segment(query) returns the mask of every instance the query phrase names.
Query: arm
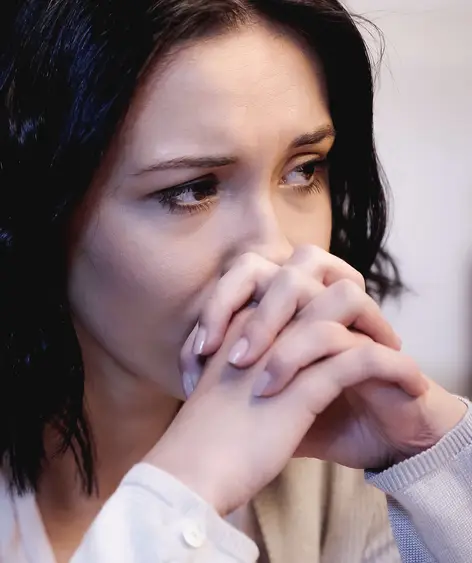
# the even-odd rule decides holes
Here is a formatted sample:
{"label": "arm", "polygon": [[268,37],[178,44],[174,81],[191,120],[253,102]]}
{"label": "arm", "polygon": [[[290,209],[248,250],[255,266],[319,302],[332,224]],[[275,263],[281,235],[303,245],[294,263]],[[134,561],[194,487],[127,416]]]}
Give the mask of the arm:
{"label": "arm", "polygon": [[206,503],[172,476],[146,463],[137,465],[127,474],[117,490],[105,505],[89,530],[70,563],[145,563],[152,562],[225,563],[255,563],[259,554],[254,543],[226,522]]}
{"label": "arm", "polygon": [[472,559],[472,405],[464,400],[468,406],[467,414],[459,424],[432,448],[381,473],[367,473],[367,480],[388,495],[389,512],[393,533],[404,562],[433,563],[470,563]]}

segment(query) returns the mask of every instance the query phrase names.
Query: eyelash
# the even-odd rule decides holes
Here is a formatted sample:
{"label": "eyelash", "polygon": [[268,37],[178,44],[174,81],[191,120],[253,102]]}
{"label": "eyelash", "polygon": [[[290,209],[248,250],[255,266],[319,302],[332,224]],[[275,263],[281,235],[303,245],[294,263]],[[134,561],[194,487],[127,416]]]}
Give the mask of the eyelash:
{"label": "eyelash", "polygon": [[[163,207],[168,209],[169,213],[185,213],[192,214],[204,211],[209,210],[212,204],[210,198],[216,196],[217,189],[219,182],[215,175],[208,176],[199,178],[175,187],[164,189],[150,196],[156,198]],[[190,205],[183,205],[176,202],[177,198],[183,194],[192,192],[195,194],[200,194],[206,197],[205,201]],[[207,192],[214,189],[215,195],[209,196]]]}
{"label": "eyelash", "polygon": [[[151,198],[157,199],[159,203],[171,213],[182,213],[193,214],[209,210],[213,204],[212,200],[217,194],[217,190],[219,183],[217,177],[213,174],[196,179],[178,186],[173,187],[151,194]],[[317,171],[322,172],[328,167],[328,159],[313,159],[293,168],[290,172],[298,172],[310,176],[314,176],[312,181],[306,186],[297,186],[292,188],[295,192],[305,195],[321,192],[323,187],[319,177],[316,175]],[[206,200],[190,205],[184,205],[177,203],[177,198],[186,193],[192,193],[204,196]],[[215,192],[209,196],[209,191]]]}
{"label": "eyelash", "polygon": [[[312,159],[297,166],[290,171],[292,172],[307,173],[308,168],[308,176],[313,176],[313,180],[308,185],[302,186],[297,186],[291,189],[297,192],[303,194],[320,193],[323,188],[321,180],[316,174],[318,172],[322,172],[326,170],[328,166],[328,159]],[[288,182],[281,182],[286,184]]]}

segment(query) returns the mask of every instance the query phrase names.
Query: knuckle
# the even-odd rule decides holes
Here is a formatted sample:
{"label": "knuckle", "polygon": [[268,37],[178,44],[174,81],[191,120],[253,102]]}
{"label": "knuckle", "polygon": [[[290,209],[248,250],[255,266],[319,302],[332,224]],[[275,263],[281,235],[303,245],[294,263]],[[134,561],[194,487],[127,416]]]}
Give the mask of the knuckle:
{"label": "knuckle", "polygon": [[412,376],[415,376],[421,373],[421,369],[418,364],[411,356],[404,354],[398,353],[401,359],[403,368],[406,372]]}
{"label": "knuckle", "polygon": [[297,247],[294,254],[298,259],[305,260],[311,260],[319,257],[322,251],[319,247],[312,245],[308,244],[304,244]]}
{"label": "knuckle", "polygon": [[318,359],[326,358],[337,354],[352,347],[353,343],[352,337],[346,327],[338,323],[330,321],[323,321],[317,324],[316,332],[313,336],[316,341],[316,350]]}
{"label": "knuckle", "polygon": [[301,311],[298,317],[306,323],[312,324],[318,322],[315,320],[318,316],[319,304],[322,293],[321,295],[317,295],[306,304],[302,312]]}
{"label": "knuckle", "polygon": [[284,287],[288,289],[298,289],[303,283],[304,278],[299,270],[295,267],[286,265],[282,267],[279,271],[277,275],[279,283]]}
{"label": "knuckle", "polygon": [[315,337],[321,346],[321,347],[326,349],[331,348],[342,340],[344,340],[347,333],[346,328],[340,324],[333,321],[321,321],[315,324]]}
{"label": "knuckle", "polygon": [[323,275],[328,265],[330,258],[329,253],[325,251],[318,247],[311,246],[306,248],[305,253],[306,260],[311,266],[312,270],[316,276],[316,274]]}
{"label": "knuckle", "polygon": [[297,364],[290,352],[290,348],[286,343],[282,343],[276,347],[271,354],[267,367],[269,372],[282,381],[288,380],[297,369]]}
{"label": "knuckle", "polygon": [[372,338],[360,332],[354,330],[350,330],[351,335],[353,339],[354,345],[358,347],[370,344],[374,342]]}
{"label": "knuckle", "polygon": [[235,267],[251,271],[257,269],[262,259],[260,256],[253,252],[247,252],[238,257],[235,263]]}
{"label": "knuckle", "polygon": [[351,280],[347,279],[343,279],[334,284],[334,291],[336,292],[338,299],[352,307],[362,307],[366,302],[366,294],[362,291],[358,285]]}
{"label": "knuckle", "polygon": [[352,270],[353,272],[353,277],[355,278],[355,282],[362,292],[366,293],[366,281],[363,275],[357,270],[353,268]]}
{"label": "knuckle", "polygon": [[360,351],[361,361],[363,368],[368,374],[375,375],[380,375],[385,371],[385,367],[388,362],[386,357],[387,353],[384,347],[374,342],[366,344],[359,348]]}
{"label": "knuckle", "polygon": [[302,264],[311,272],[312,276],[317,277],[324,274],[327,264],[329,253],[319,247],[313,245],[305,244],[297,247],[293,255],[291,262],[298,265]]}
{"label": "knuckle", "polygon": [[247,321],[244,331],[245,335],[249,340],[252,343],[259,347],[267,347],[271,345],[276,336],[275,332],[268,324],[258,317],[256,313]]}

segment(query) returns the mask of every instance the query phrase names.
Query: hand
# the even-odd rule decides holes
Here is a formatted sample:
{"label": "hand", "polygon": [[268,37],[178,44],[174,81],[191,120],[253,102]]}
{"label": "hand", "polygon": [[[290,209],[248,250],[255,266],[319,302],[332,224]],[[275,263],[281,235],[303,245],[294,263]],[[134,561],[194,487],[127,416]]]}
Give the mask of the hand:
{"label": "hand", "polygon": [[[195,337],[194,354],[206,356],[213,354],[220,346],[233,315],[252,300],[258,303],[257,313],[244,328],[242,336],[244,340],[237,345],[230,355],[233,363],[242,367],[247,367],[260,358],[272,343],[277,335],[298,311],[302,309],[326,287],[341,283],[337,291],[348,294],[353,306],[343,311],[334,303],[331,313],[333,321],[339,321],[369,335],[376,341],[387,346],[399,349],[402,343],[391,327],[383,318],[377,305],[365,295],[365,283],[362,275],[345,262],[316,246],[305,245],[297,248],[291,257],[282,267],[254,253],[248,253],[241,256],[232,267],[220,280],[211,298],[200,314],[199,329]],[[362,306],[362,314],[357,314],[357,306]],[[184,358],[183,363],[187,360],[192,362],[192,358]]]}
{"label": "hand", "polygon": [[[375,344],[362,347],[357,345],[359,336],[350,332],[340,324],[331,322],[320,322],[311,331],[312,341],[317,343],[318,360],[327,357],[330,350],[341,341],[347,352],[314,363],[302,370],[284,391],[269,399],[254,397],[253,389],[258,379],[263,373],[268,359],[266,354],[250,368],[238,369],[227,363],[228,352],[241,335],[244,327],[256,310],[247,309],[238,314],[232,321],[221,348],[206,363],[203,375],[196,389],[181,409],[165,434],[145,460],[172,474],[213,505],[220,514],[225,515],[251,500],[262,488],[278,475],[293,455],[317,417],[346,389],[376,376],[395,385],[414,395],[424,392],[424,381],[414,363],[394,350]],[[381,363],[379,353],[377,347],[382,350]]]}
{"label": "hand", "polygon": [[409,395],[397,386],[375,378],[347,389],[322,413],[318,417],[308,432],[296,453],[295,457],[315,457],[355,468],[363,469],[382,470],[431,448],[460,422],[467,412],[467,406],[436,383],[423,377],[427,385],[425,392],[413,397]]}
{"label": "hand", "polygon": [[[385,351],[380,347],[365,345],[373,340],[398,350],[400,341],[381,314],[376,304],[365,294],[363,280],[359,273],[340,260],[315,247],[301,247],[282,268],[254,255],[245,255],[222,279],[213,298],[203,312],[201,326],[205,327],[205,347],[196,337],[197,351],[212,351],[218,347],[232,314],[251,297],[261,300],[258,307],[242,330],[242,337],[229,354],[230,361],[239,366],[250,366],[270,348],[264,377],[258,385],[257,393],[269,396],[277,394],[302,370],[317,358],[325,345],[327,357],[346,352],[354,341],[339,332],[339,327],[328,325],[320,332],[319,321],[327,321],[352,326],[368,335],[370,339],[357,335],[357,345],[363,345],[364,362],[378,362],[379,378]],[[320,416],[297,451],[298,455],[318,457],[353,467],[383,467],[428,448],[435,443],[463,417],[466,408],[463,403],[423,376],[426,391],[420,398],[413,400],[394,386],[372,381],[346,391]],[[191,353],[183,353],[183,363],[187,371],[187,392],[191,392],[201,372],[201,365]],[[322,335],[316,339],[314,335],[317,331]],[[298,323],[292,322],[295,315]]]}

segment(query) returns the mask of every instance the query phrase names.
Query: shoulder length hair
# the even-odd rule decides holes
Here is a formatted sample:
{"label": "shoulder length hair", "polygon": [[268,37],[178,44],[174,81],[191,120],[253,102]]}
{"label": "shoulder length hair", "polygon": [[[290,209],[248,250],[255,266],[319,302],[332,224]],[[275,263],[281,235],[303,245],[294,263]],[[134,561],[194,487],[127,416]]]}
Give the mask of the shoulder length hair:
{"label": "shoulder length hair", "polygon": [[44,432],[52,427],[60,438],[59,451],[72,450],[86,491],[91,495],[94,485],[93,442],[84,411],[84,376],[79,345],[71,321],[67,296],[67,227],[75,209],[81,202],[117,130],[125,117],[137,87],[150,65],[179,43],[221,33],[251,21],[263,20],[302,39],[322,63],[326,77],[330,109],[338,137],[329,160],[333,211],[332,251],[362,273],[370,293],[379,299],[398,294],[402,286],[395,264],[383,247],[387,218],[386,188],[381,176],[373,138],[373,87],[372,68],[366,46],[352,16],[335,0],[80,0],[53,3],[48,0],[2,1],[0,15],[0,460],[13,488],[20,492],[36,488],[45,460]]}

